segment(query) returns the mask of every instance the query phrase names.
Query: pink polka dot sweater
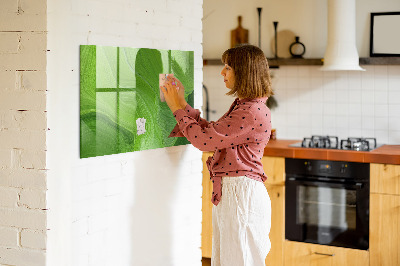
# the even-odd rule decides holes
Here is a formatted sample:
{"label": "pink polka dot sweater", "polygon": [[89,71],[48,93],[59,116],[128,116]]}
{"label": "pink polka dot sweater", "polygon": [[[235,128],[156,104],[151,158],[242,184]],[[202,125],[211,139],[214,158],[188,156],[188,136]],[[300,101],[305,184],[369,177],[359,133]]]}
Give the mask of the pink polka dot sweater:
{"label": "pink polka dot sweater", "polygon": [[263,182],[267,179],[261,161],[263,155],[264,149],[270,139],[271,121],[270,111],[266,105],[267,98],[258,98],[252,99],[235,100],[226,114],[224,114],[217,122],[209,122],[200,117],[200,111],[192,108],[189,104],[185,109],[179,109],[173,113],[178,123],[171,133],[169,137],[186,137],[194,146],[202,151],[214,151],[214,155],[208,158],[207,163],[213,185],[213,193],[211,201],[214,205],[218,205],[222,197],[221,181],[224,176],[245,176]]}

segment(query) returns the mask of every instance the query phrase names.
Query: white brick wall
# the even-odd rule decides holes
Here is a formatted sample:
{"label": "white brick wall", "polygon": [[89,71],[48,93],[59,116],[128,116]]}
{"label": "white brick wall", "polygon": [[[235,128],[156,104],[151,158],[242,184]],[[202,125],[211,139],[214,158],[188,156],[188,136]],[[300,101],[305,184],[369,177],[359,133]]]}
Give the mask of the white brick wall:
{"label": "white brick wall", "polygon": [[46,129],[46,44],[47,40],[46,29],[46,1],[23,1],[5,0],[0,3],[0,129],[0,265],[45,265],[46,233],[47,217],[46,210]]}
{"label": "white brick wall", "polygon": [[48,64],[47,68],[48,108],[47,156],[48,180],[48,219],[47,264],[60,266],[81,265],[117,265],[121,266],[140,265],[201,265],[201,153],[190,146],[183,146],[83,159],[79,159],[79,45],[83,44],[165,49],[194,50],[195,62],[195,107],[201,107],[202,65],[202,0],[101,0],[48,1]]}

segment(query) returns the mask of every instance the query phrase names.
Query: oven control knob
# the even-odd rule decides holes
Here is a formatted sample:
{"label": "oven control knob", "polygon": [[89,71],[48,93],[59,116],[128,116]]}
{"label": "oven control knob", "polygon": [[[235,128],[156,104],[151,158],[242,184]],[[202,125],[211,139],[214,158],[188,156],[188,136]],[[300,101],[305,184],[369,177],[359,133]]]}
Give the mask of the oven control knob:
{"label": "oven control knob", "polygon": [[342,164],[340,171],[341,174],[344,174],[345,173],[347,168],[347,164]]}
{"label": "oven control knob", "polygon": [[305,167],[307,171],[311,171],[312,169],[311,162],[305,162]]}

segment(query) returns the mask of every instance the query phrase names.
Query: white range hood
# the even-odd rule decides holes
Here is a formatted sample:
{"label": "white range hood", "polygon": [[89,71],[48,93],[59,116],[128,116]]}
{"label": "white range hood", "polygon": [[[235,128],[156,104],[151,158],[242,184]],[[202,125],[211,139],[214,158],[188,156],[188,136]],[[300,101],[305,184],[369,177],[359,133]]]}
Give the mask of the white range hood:
{"label": "white range hood", "polygon": [[355,17],[356,13],[355,6],[356,8],[355,0],[328,0],[328,41],[323,64],[320,70],[327,71],[354,70],[361,71],[366,71],[359,66],[359,58],[356,46],[356,21]]}

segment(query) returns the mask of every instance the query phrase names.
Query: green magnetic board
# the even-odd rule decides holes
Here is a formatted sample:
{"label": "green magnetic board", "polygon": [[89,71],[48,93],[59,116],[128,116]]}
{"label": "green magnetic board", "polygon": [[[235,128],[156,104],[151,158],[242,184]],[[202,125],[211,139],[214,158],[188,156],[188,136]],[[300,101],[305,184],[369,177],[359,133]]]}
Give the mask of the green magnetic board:
{"label": "green magnetic board", "polygon": [[160,101],[159,74],[167,74],[171,73],[183,83],[185,90],[185,96],[188,103],[193,106],[194,96],[194,58],[193,51],[163,50],[140,48],[116,47],[88,45],[80,45],[80,158],[84,158],[114,154],[181,145],[189,144],[186,138],[167,138],[176,124],[175,120],[166,103]]}

